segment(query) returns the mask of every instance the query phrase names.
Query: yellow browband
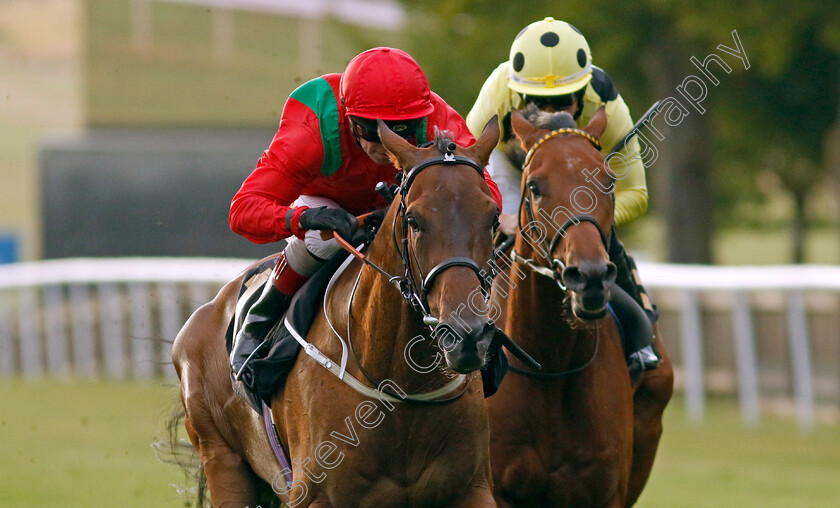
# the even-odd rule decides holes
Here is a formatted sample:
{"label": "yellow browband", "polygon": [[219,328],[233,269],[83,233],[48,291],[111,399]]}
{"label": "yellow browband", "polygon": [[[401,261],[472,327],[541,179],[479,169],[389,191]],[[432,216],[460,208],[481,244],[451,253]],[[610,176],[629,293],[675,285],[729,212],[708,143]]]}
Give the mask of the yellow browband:
{"label": "yellow browband", "polygon": [[523,168],[528,166],[533,155],[541,144],[542,144],[549,139],[560,134],[574,134],[585,138],[588,140],[600,151],[602,147],[598,139],[597,139],[588,133],[582,130],[574,128],[562,128],[551,131],[540,139],[531,147],[527,153],[523,164]]}

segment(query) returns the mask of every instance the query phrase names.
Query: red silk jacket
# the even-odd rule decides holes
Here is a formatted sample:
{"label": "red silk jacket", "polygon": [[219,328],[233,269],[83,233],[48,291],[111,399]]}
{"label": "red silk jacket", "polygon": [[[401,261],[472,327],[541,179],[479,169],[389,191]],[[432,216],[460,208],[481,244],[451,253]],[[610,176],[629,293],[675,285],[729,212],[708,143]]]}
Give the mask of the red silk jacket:
{"label": "red silk jacket", "polygon": [[[380,181],[395,183],[396,169],[391,165],[379,165],[372,161],[352,136],[344,110],[339,99],[340,74],[329,74],[305,83],[293,92],[285,104],[278,130],[272,142],[232,200],[228,222],[232,230],[256,243],[274,242],[294,235],[301,236],[306,230],[290,230],[286,223],[286,215],[292,203],[302,194],[330,198],[350,213],[358,215],[386,205],[385,201],[373,188]],[[419,145],[434,137],[434,126],[450,131],[455,142],[461,146],[468,146],[476,142],[461,116],[436,94],[432,93],[433,112],[418,131],[416,138]],[[501,209],[501,195],[485,168],[484,176],[496,202]]]}

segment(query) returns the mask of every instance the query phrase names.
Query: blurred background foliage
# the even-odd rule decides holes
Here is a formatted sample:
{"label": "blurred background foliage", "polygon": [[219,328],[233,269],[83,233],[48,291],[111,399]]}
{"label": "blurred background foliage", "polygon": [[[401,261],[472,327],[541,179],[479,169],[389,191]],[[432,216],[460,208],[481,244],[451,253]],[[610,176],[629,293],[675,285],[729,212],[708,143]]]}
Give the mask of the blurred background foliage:
{"label": "blurred background foliage", "polygon": [[[392,43],[392,32],[368,27],[362,28],[328,17],[318,21],[302,21],[298,18],[245,10],[217,10],[188,3],[121,0],[84,0],[85,67],[84,72],[88,127],[148,127],[247,128],[276,126],[286,95],[302,83],[320,74],[340,71],[361,48]],[[223,12],[225,36],[214,32],[219,12]],[[226,36],[228,41],[217,45]]]}
{"label": "blurred background foliage", "polygon": [[[454,0],[396,1],[406,12],[402,27],[371,27],[328,14],[316,20],[235,9],[227,10],[235,48],[220,56],[214,48],[214,18],[221,9],[164,0],[1,0],[0,5],[0,84],[9,90],[0,115],[0,168],[3,178],[18,190],[0,190],[0,231],[18,228],[26,239],[37,235],[37,197],[19,202],[20,196],[37,196],[37,176],[27,176],[36,162],[30,151],[38,134],[56,126],[165,128],[169,127],[275,129],[285,98],[299,83],[325,72],[340,72],[353,54],[378,44],[407,48],[426,70],[433,88],[465,116],[486,77],[508,54],[513,37],[527,24],[547,16],[569,21],[587,36],[596,63],[610,74],[636,119],[657,99],[679,96],[676,89],[687,76],[701,74],[691,61],[717,52],[733,69],[730,75],[710,64],[721,84],[709,86],[703,115],[694,111],[677,127],[661,130],[666,139],[655,144],[660,158],[647,170],[651,204],[647,216],[620,233],[633,252],[647,258],[680,262],[756,264],[795,262],[837,263],[840,259],[837,179],[840,174],[840,84],[840,3],[830,0],[750,0],[743,2],[642,0],[638,2],[579,1],[555,2]],[[149,42],[137,41],[132,9],[151,4]],[[719,51],[718,44],[734,47],[732,31],[736,30],[751,65],[747,70],[738,59]],[[41,105],[29,114],[22,113],[20,96],[35,102],[38,91]],[[72,57],[79,73],[55,73]],[[81,86],[73,106],[65,105],[75,86]],[[37,258],[37,247],[25,249],[24,258]],[[38,16],[15,16],[15,12],[28,9]],[[22,79],[15,75],[21,67],[30,73]],[[76,26],[78,41],[67,27]]]}
{"label": "blurred background foliage", "polygon": [[[485,2],[478,0],[436,0],[420,3],[402,0],[413,21],[410,25],[410,49],[422,62],[437,90],[461,112],[470,111],[476,92],[494,67],[507,59],[511,42],[524,25],[547,16],[568,21],[583,31],[592,49],[594,63],[608,71],[636,118],[656,100],[676,95],[676,88],[686,76],[701,74],[688,60],[693,56],[702,62],[712,51],[724,57],[733,70],[728,76],[712,63],[711,69],[722,83],[708,87],[704,116],[695,112],[658,144],[663,156],[648,171],[652,214],[665,220],[667,259],[680,262],[722,261],[713,253],[716,231],[740,229],[788,232],[790,260],[805,262],[807,231],[837,227],[836,180],[838,173],[838,100],[840,69],[840,3],[829,0],[814,0],[802,2],[754,0],[744,2],[643,0],[638,2],[576,1],[537,4],[524,0]],[[750,63],[749,69],[716,48],[720,43],[734,49],[732,30],[736,30]],[[650,228],[636,228],[639,235],[648,235]]]}

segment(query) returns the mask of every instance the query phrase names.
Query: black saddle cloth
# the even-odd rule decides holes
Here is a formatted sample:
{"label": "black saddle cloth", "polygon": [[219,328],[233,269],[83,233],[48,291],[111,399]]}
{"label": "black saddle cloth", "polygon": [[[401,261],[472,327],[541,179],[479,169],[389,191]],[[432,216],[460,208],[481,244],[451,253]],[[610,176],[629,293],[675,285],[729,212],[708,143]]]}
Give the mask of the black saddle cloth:
{"label": "black saddle cloth", "polygon": [[[319,269],[294,295],[286,312],[272,328],[258,351],[250,362],[254,374],[253,378],[243,381],[244,388],[256,396],[256,400],[264,400],[269,407],[274,394],[281,388],[299,353],[301,346],[288,330],[284,323],[287,318],[293,329],[301,336],[305,338],[320,307],[319,303],[323,300],[326,287],[330,279],[350,254],[340,252]],[[228,329],[226,340],[228,353],[232,348],[234,325],[233,320]],[[258,274],[266,268],[261,265],[253,271]],[[252,274],[247,274],[244,280],[248,280]],[[255,295],[261,293],[261,289],[257,289]],[[253,305],[253,300],[247,306]]]}

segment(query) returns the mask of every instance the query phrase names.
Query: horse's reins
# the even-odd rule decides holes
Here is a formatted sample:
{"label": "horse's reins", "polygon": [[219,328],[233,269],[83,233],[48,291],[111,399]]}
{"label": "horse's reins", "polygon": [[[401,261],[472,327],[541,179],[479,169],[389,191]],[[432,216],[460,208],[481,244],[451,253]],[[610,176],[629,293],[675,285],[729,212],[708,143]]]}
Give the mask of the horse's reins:
{"label": "horse's reins", "polygon": [[[587,222],[595,226],[605,247],[609,250],[609,241],[597,220],[589,214],[580,214],[570,218],[562,225],[558,229],[549,243],[541,238],[536,240],[546,249],[544,256],[550,260],[550,267],[543,266],[534,259],[524,258],[516,252],[515,248],[511,250],[511,259],[524,265],[537,274],[550,278],[555,281],[561,291],[566,291],[562,273],[566,265],[559,259],[552,257],[552,253],[565,236],[568,229],[583,222]],[[530,163],[537,149],[550,139],[562,134],[570,134],[579,136],[588,140],[596,149],[601,150],[601,145],[599,140],[583,130],[575,128],[561,128],[550,131],[541,138],[528,150],[523,165],[523,181],[522,198],[520,202],[519,217],[519,228],[520,234],[524,234],[522,222],[522,210],[524,206],[529,223],[536,221],[531,204],[534,199],[531,189],[527,184],[527,178],[530,167]],[[509,369],[516,373],[540,379],[557,379],[571,376],[581,372],[590,366],[596,357],[599,348],[600,336],[600,330],[596,323],[596,341],[593,353],[589,360],[580,366],[565,371],[545,373],[521,369],[510,364]]]}
{"label": "horse's reins", "polygon": [[[353,300],[361,278],[361,269],[358,274],[349,298],[347,306],[347,341],[348,347],[356,362],[357,367],[368,382],[374,386],[379,387],[378,390],[390,396],[394,399],[413,405],[444,405],[455,401],[465,394],[470,383],[463,383],[462,389],[454,395],[443,399],[432,398],[430,395],[437,395],[442,396],[452,392],[457,385],[452,383],[447,384],[441,389],[426,393],[421,396],[413,395],[398,395],[386,389],[381,381],[376,381],[366,370],[363,366],[353,346],[350,318]],[[338,335],[327,315],[325,310],[325,316],[335,334]],[[458,375],[455,379],[462,382],[465,377],[464,375]]]}
{"label": "horse's reins", "polygon": [[[391,274],[371,261],[348,242],[334,232],[334,237],[343,248],[385,277],[399,290],[401,295],[412,308],[422,316],[423,323],[433,330],[439,322],[438,318],[431,315],[427,297],[435,280],[447,269],[460,266],[470,268],[478,277],[485,299],[489,294],[490,279],[486,279],[477,263],[468,257],[454,257],[446,259],[433,267],[425,276],[415,257],[414,263],[422,278],[420,284],[415,280],[409,245],[406,197],[413,182],[419,173],[429,167],[436,165],[465,165],[477,171],[482,180],[484,171],[473,159],[453,154],[455,147],[453,142],[444,154],[421,161],[408,172],[400,182],[399,190],[400,198],[399,208],[392,225],[392,236],[403,265],[404,272],[402,276]],[[352,346],[349,317],[354,295],[360,279],[360,271],[348,302],[348,321],[347,340],[348,346],[356,361],[357,366],[367,380],[385,394],[397,400],[418,405],[439,405],[453,402],[463,396],[468,387],[468,383],[463,383],[463,388],[453,396],[442,399],[432,399],[398,395],[390,392],[384,388],[366,372]],[[400,222],[402,237],[398,242],[396,231],[398,217]],[[330,326],[335,334],[341,338],[330,322]],[[455,379],[462,380],[467,376],[460,375]],[[457,386],[450,382],[445,388]]]}

